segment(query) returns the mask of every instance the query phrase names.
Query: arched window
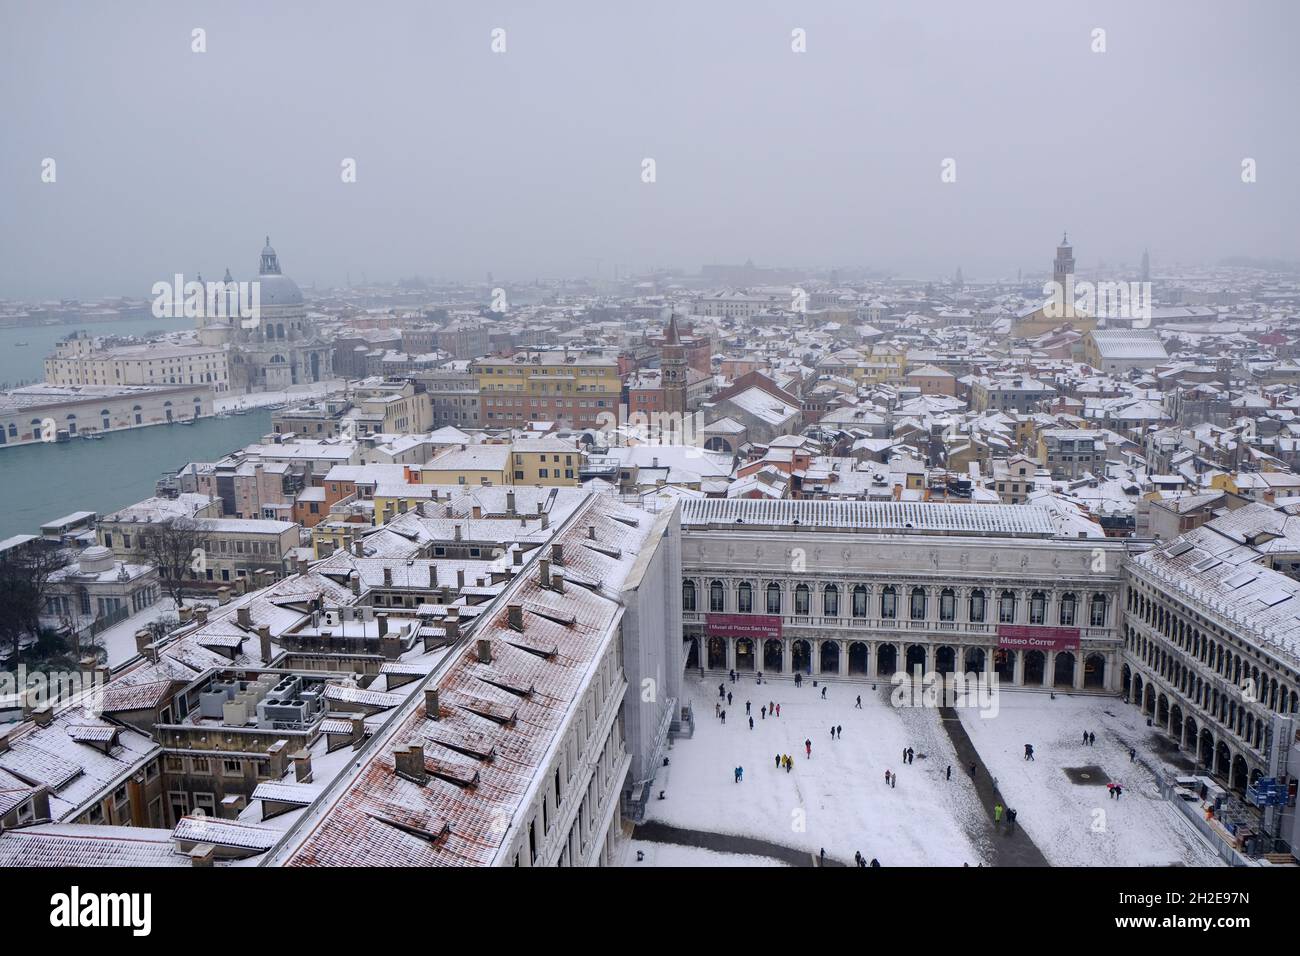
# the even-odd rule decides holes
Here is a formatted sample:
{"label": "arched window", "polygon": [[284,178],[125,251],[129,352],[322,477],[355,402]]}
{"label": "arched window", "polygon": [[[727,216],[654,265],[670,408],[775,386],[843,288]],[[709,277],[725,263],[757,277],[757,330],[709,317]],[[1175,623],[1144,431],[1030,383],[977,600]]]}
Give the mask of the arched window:
{"label": "arched window", "polygon": [[810,601],[810,592],[807,585],[801,583],[795,587],[795,607],[794,611],[796,615],[805,616],[809,615]]}
{"label": "arched window", "polygon": [[1046,618],[1046,596],[1044,592],[1040,591],[1035,591],[1031,593],[1029,619],[1029,623],[1033,625],[1044,625]]}
{"label": "arched window", "polygon": [[725,610],[724,588],[721,581],[715,580],[710,583],[710,611],[717,613]]}
{"label": "arched window", "polygon": [[1061,596],[1060,602],[1059,619],[1060,626],[1074,626],[1076,618],[1076,597],[1074,593],[1068,592]]}
{"label": "arched window", "polygon": [[863,585],[859,585],[854,587],[852,599],[852,615],[856,618],[863,618],[867,617],[868,611],[868,589]]}
{"label": "arched window", "polygon": [[986,597],[985,592],[981,589],[977,589],[971,592],[969,604],[969,620],[973,623],[984,623],[986,614]]}
{"label": "arched window", "polygon": [[1091,603],[1090,622],[1091,627],[1104,627],[1106,623],[1107,604],[1107,600],[1104,594],[1098,593],[1093,596]]}
{"label": "arched window", "polygon": [[892,586],[887,586],[881,590],[880,607],[880,614],[883,619],[894,619],[897,615],[897,608],[896,604],[897,598],[896,589]]}
{"label": "arched window", "polygon": [[915,587],[911,590],[910,597],[910,616],[912,620],[924,620],[926,616],[927,603],[925,590],[920,587]]}
{"label": "arched window", "polygon": [[999,623],[1014,623],[1016,611],[1016,597],[1014,592],[1008,590],[1001,593],[999,604]]}
{"label": "arched window", "polygon": [[779,615],[781,612],[781,588],[779,584],[772,582],[766,587],[766,605],[768,614],[775,614]]}
{"label": "arched window", "polygon": [[839,613],[838,601],[839,597],[838,589],[834,584],[825,586],[823,593],[823,616],[830,617],[838,617]]}
{"label": "arched window", "polygon": [[739,585],[738,592],[738,611],[742,613],[752,613],[753,607],[753,590],[752,585],[748,582],[743,582]]}
{"label": "arched window", "polygon": [[955,620],[955,593],[953,589],[946,588],[941,591],[940,600],[940,620],[946,622],[951,622]]}
{"label": "arched window", "polygon": [[696,610],[696,587],[693,581],[688,580],[683,582],[682,599],[683,610],[692,612]]}

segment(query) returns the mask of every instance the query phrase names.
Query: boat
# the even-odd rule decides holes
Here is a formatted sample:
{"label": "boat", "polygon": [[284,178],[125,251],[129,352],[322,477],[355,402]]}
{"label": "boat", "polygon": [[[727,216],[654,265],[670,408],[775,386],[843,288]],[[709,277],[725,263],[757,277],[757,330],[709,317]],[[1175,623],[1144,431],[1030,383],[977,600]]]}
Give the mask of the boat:
{"label": "boat", "polygon": [[104,435],[96,433],[83,433],[80,437],[85,440],[89,440],[94,441],[103,440]]}
{"label": "boat", "polygon": [[179,420],[179,424],[185,426],[191,426],[196,423],[196,419],[190,418],[192,419],[185,419]]}
{"label": "boat", "polygon": [[29,343],[25,341],[14,342],[15,347],[25,347],[29,346]]}

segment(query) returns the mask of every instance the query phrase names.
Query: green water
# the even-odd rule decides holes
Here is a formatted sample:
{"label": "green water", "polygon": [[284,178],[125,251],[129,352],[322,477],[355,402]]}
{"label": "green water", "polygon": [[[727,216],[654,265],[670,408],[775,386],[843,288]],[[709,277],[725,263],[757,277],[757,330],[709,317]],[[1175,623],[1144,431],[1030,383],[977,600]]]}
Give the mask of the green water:
{"label": "green water", "polygon": [[7,383],[11,387],[21,382],[37,382],[43,380],[43,360],[53,351],[55,343],[82,328],[93,335],[143,336],[155,332],[178,331],[192,327],[192,320],[144,318],[98,323],[78,323],[64,325],[0,328],[0,384]]}
{"label": "green water", "polygon": [[252,442],[272,430],[270,411],[254,411],[242,416],[200,419],[195,425],[157,425],[107,433],[99,442],[76,439],[63,443],[38,443],[0,448],[0,540],[21,533],[38,533],[40,525],[76,511],[91,510],[103,515],[153,495],[156,480],[166,472],[173,472],[191,461],[211,461]]}

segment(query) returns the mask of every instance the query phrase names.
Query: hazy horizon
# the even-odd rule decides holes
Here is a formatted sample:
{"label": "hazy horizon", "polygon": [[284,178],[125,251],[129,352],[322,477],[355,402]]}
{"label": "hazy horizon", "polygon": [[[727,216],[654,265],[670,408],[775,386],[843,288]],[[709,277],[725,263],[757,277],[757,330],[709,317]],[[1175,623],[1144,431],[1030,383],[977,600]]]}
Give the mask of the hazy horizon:
{"label": "hazy horizon", "polygon": [[[493,5],[230,3],[100,5],[57,1],[0,7],[0,66],[6,133],[0,152],[0,298],[139,296],[176,274],[251,278],[268,232],[287,273],[308,288],[403,279],[518,282],[750,260],[761,266],[868,268],[921,277],[950,276],[959,266],[969,281],[1047,270],[1062,230],[1068,230],[1082,271],[1101,260],[1133,266],[1149,248],[1153,264],[1212,263],[1229,256],[1299,260],[1300,195],[1285,170],[1300,168],[1300,132],[1287,119],[1300,71],[1290,47],[1300,9],[1290,2],[1094,4],[1046,8],[1040,3],[825,3],[809,9],[784,3]],[[1258,162],[1258,182],[1242,183],[1241,160]],[[957,182],[940,182],[941,162],[956,159]],[[191,52],[193,28],[206,30],[206,53]],[[641,182],[644,157],[656,160],[657,182]],[[491,52],[493,29],[506,29],[506,53]],[[356,160],[356,183],[340,181],[343,159]],[[791,52],[793,29],[806,30],[806,53]],[[1092,53],[1094,27],[1106,30],[1106,53]],[[57,161],[57,181],[41,182],[45,158]]]}

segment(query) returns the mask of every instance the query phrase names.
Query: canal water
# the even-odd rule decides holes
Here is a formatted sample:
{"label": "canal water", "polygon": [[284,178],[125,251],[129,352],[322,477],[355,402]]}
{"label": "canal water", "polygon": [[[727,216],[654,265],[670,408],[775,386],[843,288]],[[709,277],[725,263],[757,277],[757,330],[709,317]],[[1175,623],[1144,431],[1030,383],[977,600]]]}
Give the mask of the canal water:
{"label": "canal water", "polygon": [[43,363],[58,341],[79,330],[87,330],[91,335],[144,336],[159,332],[179,331],[192,327],[192,320],[141,318],[98,323],[80,323],[45,326],[0,327],[0,385],[7,384],[12,387],[21,382],[38,382],[44,379]]}
{"label": "canal water", "polygon": [[174,472],[191,461],[211,461],[252,442],[271,431],[271,411],[255,409],[244,415],[201,419],[191,426],[163,424],[105,433],[102,441],[75,439],[62,443],[37,443],[0,448],[0,540],[21,533],[38,533],[40,525],[76,511],[91,510],[103,515],[153,495],[156,480],[165,473]]}

